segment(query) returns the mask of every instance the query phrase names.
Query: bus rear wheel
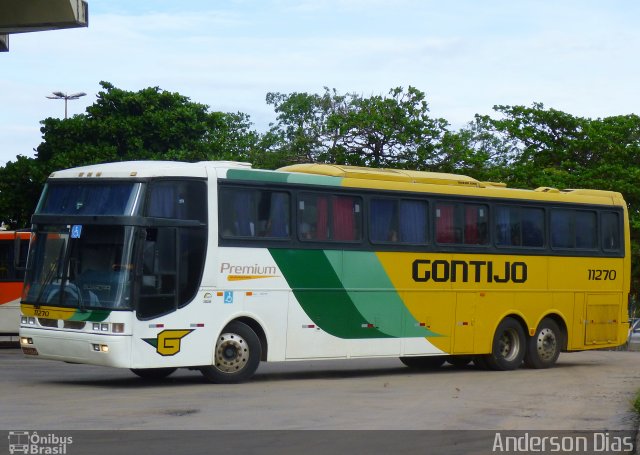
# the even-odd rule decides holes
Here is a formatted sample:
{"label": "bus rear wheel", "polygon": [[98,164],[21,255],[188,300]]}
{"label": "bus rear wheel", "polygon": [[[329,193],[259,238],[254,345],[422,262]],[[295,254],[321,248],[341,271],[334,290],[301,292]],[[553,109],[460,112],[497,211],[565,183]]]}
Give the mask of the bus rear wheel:
{"label": "bus rear wheel", "polygon": [[494,335],[491,354],[485,359],[491,369],[500,371],[513,370],[519,368],[522,363],[525,356],[525,352],[526,340],[523,328],[518,321],[509,317],[503,320],[498,326]]}
{"label": "bus rear wheel", "polygon": [[406,366],[410,368],[417,369],[435,369],[441,367],[444,363],[446,359],[446,356],[417,356],[415,357],[400,357],[400,361]]}
{"label": "bus rear wheel", "polygon": [[253,376],[259,364],[262,350],[260,340],[254,331],[247,325],[238,321],[233,321],[225,327],[217,340],[214,352],[213,365],[201,367],[201,372],[205,378],[214,383],[238,383],[247,380]]}
{"label": "bus rear wheel", "polygon": [[166,378],[178,369],[169,367],[167,368],[157,368],[135,369],[131,369],[132,372],[141,378],[148,380],[160,380]]}
{"label": "bus rear wheel", "polygon": [[527,350],[525,358],[525,365],[530,368],[541,369],[549,368],[555,364],[559,356],[562,344],[562,335],[558,325],[555,321],[549,318],[545,318],[539,324],[533,337],[530,338],[527,345]]}

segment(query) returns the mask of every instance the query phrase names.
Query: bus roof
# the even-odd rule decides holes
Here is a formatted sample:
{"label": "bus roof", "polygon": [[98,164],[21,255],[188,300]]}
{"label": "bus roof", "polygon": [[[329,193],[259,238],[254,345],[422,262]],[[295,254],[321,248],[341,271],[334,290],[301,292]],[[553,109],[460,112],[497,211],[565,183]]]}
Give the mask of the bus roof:
{"label": "bus roof", "polygon": [[341,179],[341,186],[419,191],[474,195],[478,196],[541,200],[556,200],[560,202],[573,202],[624,205],[622,193],[610,191],[585,189],[559,189],[547,187],[540,187],[533,190],[507,188],[505,183],[483,182],[464,175],[408,170],[381,168],[369,168],[352,166],[328,164],[297,164],[280,168],[279,171],[301,174],[336,177]]}
{"label": "bus roof", "polygon": [[235,179],[314,184],[402,191],[430,192],[448,194],[463,194],[484,197],[489,197],[603,204],[625,205],[624,200],[619,192],[584,189],[561,189],[542,187],[532,190],[507,188],[505,183],[483,182],[468,176],[455,174],[384,168],[374,168],[329,164],[299,164],[283,167],[275,171],[253,170],[250,163],[230,161],[204,161],[193,163],[170,161],[128,161],[92,165],[57,171],[50,175],[50,179],[106,178],[197,177],[204,178],[215,175]]}
{"label": "bus roof", "polygon": [[231,168],[250,169],[251,165],[247,163],[228,161],[208,161],[193,163],[170,161],[127,161],[106,163],[78,167],[54,172],[48,177],[53,179],[64,178],[145,178],[165,176],[194,177],[207,177],[207,168]]}

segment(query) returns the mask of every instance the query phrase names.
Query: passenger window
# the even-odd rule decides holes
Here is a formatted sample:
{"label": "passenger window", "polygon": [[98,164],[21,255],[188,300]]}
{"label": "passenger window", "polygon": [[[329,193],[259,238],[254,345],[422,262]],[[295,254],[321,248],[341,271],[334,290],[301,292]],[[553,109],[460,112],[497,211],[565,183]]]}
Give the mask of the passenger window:
{"label": "passenger window", "polygon": [[551,241],[551,247],[561,249],[597,249],[597,219],[596,212],[583,210],[552,209],[550,221]]}
{"label": "passenger window", "polygon": [[528,208],[512,206],[498,206],[496,209],[495,231],[496,245],[501,246],[532,247],[540,247],[544,246],[544,210],[540,208]]}
{"label": "passenger window", "polygon": [[449,203],[438,203],[436,206],[436,242],[443,244],[486,245],[488,242],[488,209],[487,205],[473,204]]}
{"label": "passenger window", "polygon": [[373,198],[370,205],[370,239],[372,243],[393,243],[426,244],[428,236],[427,226],[428,214],[428,205],[425,201],[384,199]]}
{"label": "passenger window", "polygon": [[614,212],[602,212],[602,246],[605,251],[617,251],[621,249],[620,230],[620,218],[618,213]]}
{"label": "passenger window", "polygon": [[203,223],[207,223],[207,187],[205,182],[196,180],[159,180],[151,183],[149,189],[150,193],[147,211],[147,216],[151,217],[176,219],[185,220],[197,220]]}
{"label": "passenger window", "polygon": [[343,195],[328,195],[307,193],[301,195],[298,201],[298,238],[303,241],[332,241],[351,242],[358,241],[362,238],[361,215],[362,202],[359,197]]}
{"label": "passenger window", "polygon": [[220,218],[221,234],[223,238],[261,238],[286,239],[290,237],[290,197],[288,193],[276,191],[238,188],[223,188],[220,194]]}

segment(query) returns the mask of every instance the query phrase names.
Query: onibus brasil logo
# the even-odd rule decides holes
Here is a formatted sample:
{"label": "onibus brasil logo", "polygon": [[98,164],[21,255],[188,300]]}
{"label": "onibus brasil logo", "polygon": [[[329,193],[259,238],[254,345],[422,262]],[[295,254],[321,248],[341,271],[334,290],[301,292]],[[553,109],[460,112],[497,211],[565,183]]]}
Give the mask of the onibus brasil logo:
{"label": "onibus brasil logo", "polygon": [[31,454],[54,455],[63,455],[67,454],[67,447],[73,443],[73,438],[70,436],[60,436],[51,433],[43,434],[39,434],[35,431],[31,432],[27,431],[10,431],[8,437],[10,455],[17,454]]}

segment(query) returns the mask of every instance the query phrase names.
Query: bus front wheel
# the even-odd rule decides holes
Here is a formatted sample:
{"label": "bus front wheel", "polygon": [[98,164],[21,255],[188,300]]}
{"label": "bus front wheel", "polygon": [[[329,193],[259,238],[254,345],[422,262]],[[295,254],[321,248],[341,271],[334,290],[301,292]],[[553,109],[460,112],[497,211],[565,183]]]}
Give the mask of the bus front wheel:
{"label": "bus front wheel", "polygon": [[262,350],[260,340],[254,331],[247,325],[237,320],[227,325],[219,336],[217,340],[214,352],[213,365],[201,367],[201,373],[210,381],[214,383],[238,383],[249,379],[255,372],[259,364]]}
{"label": "bus front wheel", "polygon": [[533,337],[529,338],[525,360],[525,365],[530,368],[543,369],[553,366],[559,357],[561,346],[562,335],[558,325],[555,321],[549,318],[545,318],[539,324]]}
{"label": "bus front wheel", "polygon": [[525,352],[526,340],[524,331],[521,325],[517,320],[507,317],[498,326],[494,335],[491,354],[485,359],[491,369],[500,371],[513,370],[519,368],[522,363],[525,356]]}

